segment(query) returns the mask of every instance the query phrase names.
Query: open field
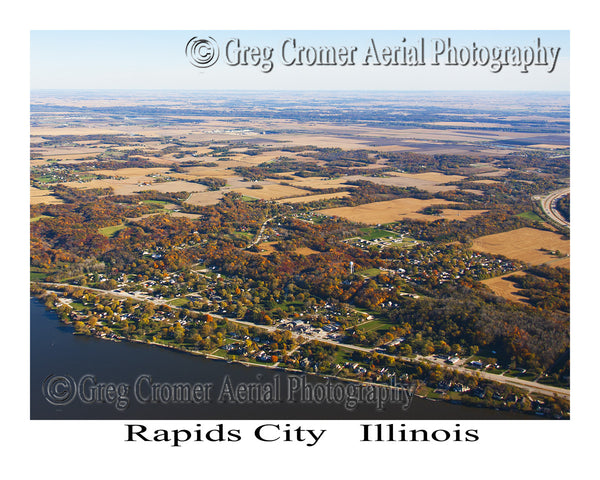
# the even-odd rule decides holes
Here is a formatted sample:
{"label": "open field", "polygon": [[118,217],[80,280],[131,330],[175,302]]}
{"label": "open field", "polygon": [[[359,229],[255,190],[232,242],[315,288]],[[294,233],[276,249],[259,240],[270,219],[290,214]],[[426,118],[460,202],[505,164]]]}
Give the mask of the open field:
{"label": "open field", "polygon": [[30,187],[30,203],[33,204],[45,203],[50,204],[58,204],[65,203],[61,199],[51,194],[51,191],[39,189],[34,187]]}
{"label": "open field", "polygon": [[[269,255],[277,251],[276,246],[278,242],[276,241],[272,241],[270,242],[264,242],[257,245],[259,252],[258,254],[265,256]],[[301,255],[305,255],[318,254],[319,252],[310,248],[306,247],[298,247],[293,253]]]}
{"label": "open field", "polygon": [[114,236],[121,230],[127,227],[123,224],[118,225],[101,228],[97,231],[101,234],[109,238],[113,237]]}
{"label": "open field", "polygon": [[433,172],[418,174],[408,174],[396,172],[388,172],[382,177],[352,176],[344,177],[348,180],[365,180],[377,184],[387,185],[399,187],[413,187],[433,193],[443,191],[456,189],[457,187],[453,185],[445,185],[448,183],[464,179],[465,177],[457,175],[444,175],[439,173]]}
{"label": "open field", "polygon": [[[144,175],[129,175],[124,179],[96,179],[86,182],[64,182],[63,185],[73,188],[87,189],[94,188],[104,188],[113,187],[115,195],[128,195],[147,190],[152,190],[166,193],[171,192],[204,192],[208,187],[197,183],[187,182],[179,180],[175,181],[153,183],[153,179]],[[120,175],[121,170],[113,171],[113,175]]]}
{"label": "open field", "polygon": [[287,198],[279,200],[278,201],[282,203],[304,203],[334,198],[338,198],[348,196],[350,193],[346,191],[337,192],[326,194],[308,195],[304,196]]}
{"label": "open field", "polygon": [[440,199],[430,199],[424,200],[412,198],[402,198],[388,201],[370,203],[353,207],[342,207],[322,210],[318,212],[325,215],[339,216],[355,222],[363,223],[372,225],[389,223],[408,218],[427,221],[433,221],[441,219],[456,220],[464,220],[471,217],[485,212],[485,210],[456,210],[444,209],[442,214],[438,215],[428,215],[417,213],[426,207],[433,205],[448,205],[453,203]]}
{"label": "open field", "polygon": [[243,195],[260,199],[271,200],[289,197],[297,197],[307,193],[307,191],[290,186],[275,184],[269,184],[265,185],[264,184],[262,189],[243,188],[235,188],[234,191]]}
{"label": "open field", "polygon": [[560,258],[550,253],[550,251],[559,251],[563,254],[570,254],[570,241],[557,233],[528,228],[519,229],[478,238],[473,241],[473,249],[489,253],[503,255],[509,258],[514,258],[534,265],[547,264],[568,268],[569,257]]}
{"label": "open field", "polygon": [[223,196],[223,191],[205,191],[203,192],[198,192],[192,193],[185,202],[193,205],[214,205],[218,203]]}
{"label": "open field", "polygon": [[338,188],[342,186],[346,188],[354,188],[354,186],[344,184],[350,179],[360,177],[358,176],[348,176],[332,178],[322,177],[308,177],[306,178],[289,175],[293,177],[293,180],[285,180],[285,182],[290,184],[291,186],[319,188]]}
{"label": "open field", "polygon": [[526,303],[526,298],[515,294],[520,290],[506,277],[513,276],[523,276],[525,272],[517,271],[504,275],[484,280],[481,282],[487,286],[497,295],[512,301]]}

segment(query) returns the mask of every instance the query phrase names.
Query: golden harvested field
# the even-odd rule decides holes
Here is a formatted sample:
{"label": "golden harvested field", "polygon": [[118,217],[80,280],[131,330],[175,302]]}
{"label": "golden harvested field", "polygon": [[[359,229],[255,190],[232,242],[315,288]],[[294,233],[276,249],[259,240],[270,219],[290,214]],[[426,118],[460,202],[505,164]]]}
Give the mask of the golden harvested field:
{"label": "golden harvested field", "polygon": [[506,279],[510,276],[523,276],[525,273],[521,271],[513,272],[497,277],[484,280],[480,282],[486,285],[497,295],[512,301],[524,303],[526,302],[525,297],[517,295],[518,289],[512,281]]}
{"label": "golden harvested field", "polygon": [[399,177],[435,182],[439,184],[453,182],[463,180],[466,176],[456,175],[446,175],[441,173],[435,172],[429,172],[414,174],[403,173],[397,172],[390,172],[389,175]]}
{"label": "golden harvested field", "polygon": [[339,147],[345,149],[357,149],[364,148],[370,141],[366,139],[362,140],[345,136],[341,136],[303,133],[297,134],[283,134],[269,135],[266,137],[291,145],[303,146],[310,145],[322,148],[334,148]]}
{"label": "golden harvested field", "polygon": [[566,239],[561,235],[553,232],[544,231],[531,228],[522,228],[515,230],[478,238],[473,241],[473,249],[489,253],[502,255],[536,265],[549,263],[553,266],[560,266],[568,268],[569,262],[568,258],[559,259],[547,251],[540,250],[542,249],[554,251],[558,250],[563,253],[570,254],[570,241]]}
{"label": "golden harvested field", "polygon": [[344,191],[326,194],[309,195],[305,196],[286,198],[278,201],[284,203],[304,203],[333,198],[338,198],[348,196],[350,192]]}
{"label": "golden harvested field", "polygon": [[368,224],[381,224],[395,222],[406,218],[428,221],[434,221],[442,218],[450,220],[464,220],[471,217],[485,212],[485,210],[454,210],[444,209],[442,215],[424,215],[417,212],[428,206],[435,205],[447,205],[453,203],[448,201],[439,199],[430,199],[424,200],[412,198],[404,198],[387,201],[370,203],[353,207],[342,207],[322,210],[318,213],[346,218],[351,221]]}
{"label": "golden harvested field", "polygon": [[381,177],[353,176],[344,177],[348,180],[363,180],[378,184],[395,186],[400,187],[413,187],[433,193],[441,191],[453,190],[457,188],[455,185],[446,185],[446,183],[463,179],[464,177],[456,175],[450,176],[440,174],[432,172],[423,174],[406,174],[391,172],[389,176]]}
{"label": "golden harvested field", "polygon": [[271,242],[264,242],[257,245],[257,247],[259,250],[258,254],[266,256],[271,254],[272,253],[277,251],[275,247],[275,245],[279,242],[273,241]]}
{"label": "golden harvested field", "polygon": [[[200,184],[182,181],[177,181],[153,183],[152,177],[130,175],[125,179],[121,180],[113,179],[97,179],[86,182],[65,182],[62,184],[70,187],[84,189],[113,187],[115,195],[128,195],[147,190],[152,190],[166,193],[183,191],[190,192],[203,192],[208,188]],[[120,170],[118,170],[112,174],[119,174]]]}
{"label": "golden harvested field", "polygon": [[553,260],[549,260],[546,264],[546,265],[554,267],[558,267],[570,269],[570,257],[565,257],[563,258],[557,258]]}
{"label": "golden harvested field", "polygon": [[186,203],[193,205],[197,205],[201,206],[206,205],[214,205],[218,203],[223,196],[223,191],[205,191],[203,192],[192,193],[186,201]]}
{"label": "golden harvested field", "polygon": [[[276,151],[266,151],[268,152],[263,152],[257,155],[246,155],[235,157],[239,160],[245,163],[255,164],[259,164],[272,161],[280,157],[284,157],[294,159],[298,158],[296,154],[292,152]],[[244,149],[240,152],[243,154],[248,149]],[[232,149],[229,151],[236,151],[236,149]]]}
{"label": "golden harvested field", "polygon": [[267,185],[263,185],[263,189],[238,188],[232,189],[237,193],[259,199],[271,200],[289,197],[297,197],[307,193],[307,191],[290,186],[275,184],[271,184]]}
{"label": "golden harvested field", "polygon": [[64,203],[63,200],[51,194],[50,191],[39,189],[34,187],[30,187],[30,204],[37,204],[41,203],[54,204],[59,204]]}
{"label": "golden harvested field", "polygon": [[287,173],[286,176],[293,176],[294,180],[285,180],[291,185],[300,187],[304,186],[316,188],[324,188],[339,187],[356,188],[352,185],[345,185],[346,182],[351,181],[363,180],[378,184],[388,185],[402,187],[415,187],[425,191],[434,192],[456,189],[455,185],[446,185],[446,183],[462,180],[467,177],[456,175],[445,175],[433,172],[418,174],[408,174],[396,172],[387,172],[385,177],[377,177],[362,175],[351,175],[334,178],[320,177],[299,177]]}
{"label": "golden harvested field", "polygon": [[334,178],[320,177],[297,177],[293,175],[289,175],[294,177],[294,180],[286,180],[286,182],[293,186],[303,187],[322,188],[329,188],[334,187],[334,188],[342,186],[350,188],[355,188],[355,186],[348,186],[344,185],[346,181],[352,178],[357,178],[360,176],[356,176],[350,177],[350,176]]}
{"label": "golden harvested field", "polygon": [[308,247],[300,247],[295,250],[294,253],[302,255],[308,255],[321,253]]}
{"label": "golden harvested field", "polygon": [[195,166],[191,167],[187,167],[185,170],[185,174],[172,173],[171,176],[184,175],[189,175],[197,177],[229,177],[235,175],[235,173],[226,169],[227,165],[221,165],[220,161],[218,167]]}
{"label": "golden harvested field", "polygon": [[[257,245],[260,251],[258,254],[261,255],[266,256],[277,251],[275,246],[279,242],[274,241],[261,243]],[[293,253],[301,255],[306,255],[316,254],[321,253],[308,247],[301,247],[296,249]]]}
{"label": "golden harvested field", "polygon": [[195,214],[179,212],[173,212],[172,211],[171,216],[176,217],[182,217],[192,219],[192,220],[200,218],[200,216],[199,214]]}

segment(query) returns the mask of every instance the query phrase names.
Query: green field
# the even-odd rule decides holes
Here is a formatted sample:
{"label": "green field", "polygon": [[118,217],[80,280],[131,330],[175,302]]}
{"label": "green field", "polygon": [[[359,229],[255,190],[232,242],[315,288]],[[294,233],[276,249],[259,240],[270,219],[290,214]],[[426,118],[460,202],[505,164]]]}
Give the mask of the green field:
{"label": "green field", "polygon": [[144,204],[155,205],[165,205],[169,202],[165,201],[157,200],[142,200],[143,205]]}
{"label": "green field", "polygon": [[357,271],[356,273],[362,275],[368,276],[371,277],[375,277],[381,273],[383,272],[378,268],[369,268],[371,269],[366,269]]}
{"label": "green field", "polygon": [[117,232],[127,227],[126,226],[125,224],[119,224],[119,225],[101,228],[97,232],[109,238],[111,238],[115,236]]}
{"label": "green field", "polygon": [[354,351],[352,350],[341,347],[340,347],[335,350],[335,357],[333,361],[333,363],[340,364],[342,365],[352,360],[352,355]]}
{"label": "green field", "polygon": [[361,324],[356,327],[356,330],[363,332],[367,332],[375,330],[379,332],[384,332],[390,329],[391,325],[388,323],[378,320],[371,320]]}
{"label": "green field", "polygon": [[30,271],[30,280],[33,281],[41,281],[45,280],[45,279],[48,274],[49,273],[43,272],[36,272]]}
{"label": "green field", "polygon": [[542,218],[535,213],[531,211],[527,211],[529,212],[524,212],[517,215],[518,217],[533,221],[538,221],[540,222],[545,221]]}
{"label": "green field", "polygon": [[179,307],[187,305],[189,302],[190,301],[185,298],[176,298],[174,299],[169,301],[168,303],[171,305]]}
{"label": "green field", "polygon": [[360,237],[366,240],[375,240],[373,239],[392,237],[397,238],[399,235],[394,232],[392,232],[377,228],[365,227],[367,228],[360,228],[359,230],[361,233]]}
{"label": "green field", "polygon": [[40,220],[44,218],[53,218],[53,217],[46,215],[38,215],[40,216],[32,217],[30,220],[30,222],[35,222]]}

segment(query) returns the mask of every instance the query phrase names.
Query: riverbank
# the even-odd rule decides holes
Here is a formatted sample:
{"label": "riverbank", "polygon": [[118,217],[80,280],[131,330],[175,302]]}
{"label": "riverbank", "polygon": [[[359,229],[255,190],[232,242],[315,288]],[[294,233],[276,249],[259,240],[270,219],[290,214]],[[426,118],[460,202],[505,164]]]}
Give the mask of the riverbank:
{"label": "riverbank", "polygon": [[[362,380],[315,373],[302,370],[275,365],[262,364],[235,359],[231,359],[205,352],[200,352],[173,345],[121,336],[114,334],[110,337],[106,336],[92,335],[73,332],[73,335],[79,336],[90,337],[94,339],[107,340],[115,342],[121,342],[159,347],[163,349],[182,353],[212,361],[246,367],[253,367],[292,374],[303,375],[319,380],[329,380],[352,383],[373,388],[387,388],[406,389],[403,387],[370,382]],[[437,389],[426,386],[423,382],[418,382],[411,386],[410,396],[436,404],[443,403],[451,405],[460,405],[468,408],[487,409],[525,415],[530,418],[534,418],[535,412],[524,412],[516,408],[505,408],[489,407],[479,402],[474,402],[431,396]]]}

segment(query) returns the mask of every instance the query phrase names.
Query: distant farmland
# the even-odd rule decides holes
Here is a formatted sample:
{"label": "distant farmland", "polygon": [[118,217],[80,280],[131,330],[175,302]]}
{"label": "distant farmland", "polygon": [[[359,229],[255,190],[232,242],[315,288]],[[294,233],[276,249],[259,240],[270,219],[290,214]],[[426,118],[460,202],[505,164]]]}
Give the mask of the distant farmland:
{"label": "distant farmland", "polygon": [[377,202],[351,207],[343,207],[327,209],[318,212],[322,214],[342,217],[352,221],[371,225],[389,223],[408,218],[429,221],[433,221],[441,219],[456,220],[463,220],[485,212],[485,210],[458,210],[444,209],[441,215],[427,215],[418,212],[429,206],[436,205],[444,206],[453,204],[454,203],[440,199],[429,199],[425,200],[412,198],[403,198],[387,201]]}

